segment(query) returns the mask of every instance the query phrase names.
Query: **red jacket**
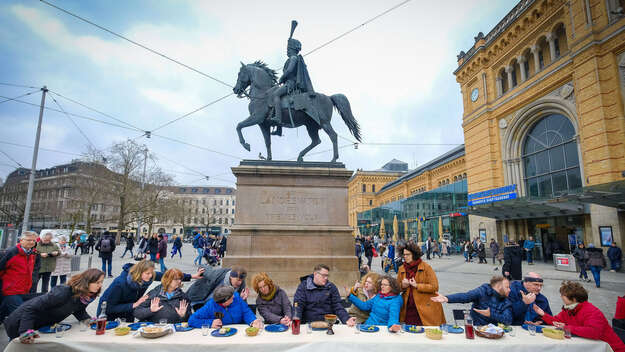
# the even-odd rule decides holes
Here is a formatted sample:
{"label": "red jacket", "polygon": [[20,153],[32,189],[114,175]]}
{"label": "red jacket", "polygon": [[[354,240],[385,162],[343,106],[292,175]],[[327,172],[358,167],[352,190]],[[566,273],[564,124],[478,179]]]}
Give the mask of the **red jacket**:
{"label": "red jacket", "polygon": [[11,295],[25,294],[29,293],[32,283],[32,276],[36,258],[35,250],[30,254],[27,254],[19,243],[16,246],[11,248],[6,252],[5,256],[0,259],[0,275],[2,295],[6,296]]}
{"label": "red jacket", "polygon": [[615,319],[625,319],[625,296],[621,297],[618,297],[616,307],[614,318]]}
{"label": "red jacket", "polygon": [[616,334],[601,311],[596,307],[587,301],[578,304],[573,310],[564,310],[554,317],[548,314],[543,315],[543,321],[551,325],[556,321],[564,323],[570,328],[572,334],[578,336],[590,339],[601,340],[609,344],[614,352],[625,352],[625,345]]}

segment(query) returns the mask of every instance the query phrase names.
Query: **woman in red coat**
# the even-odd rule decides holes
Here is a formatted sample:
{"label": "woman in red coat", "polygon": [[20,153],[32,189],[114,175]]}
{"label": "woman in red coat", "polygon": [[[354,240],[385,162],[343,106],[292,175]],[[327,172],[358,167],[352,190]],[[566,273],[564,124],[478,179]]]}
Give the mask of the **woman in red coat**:
{"label": "woman in red coat", "polygon": [[590,339],[599,340],[608,343],[614,352],[625,352],[625,345],[616,334],[611,327],[602,312],[588,301],[588,294],[582,285],[576,282],[566,281],[561,285],[560,290],[561,297],[564,304],[562,312],[554,317],[546,313],[536,305],[533,305],[536,313],[541,316],[543,321],[558,328],[568,327],[572,334],[578,336]]}

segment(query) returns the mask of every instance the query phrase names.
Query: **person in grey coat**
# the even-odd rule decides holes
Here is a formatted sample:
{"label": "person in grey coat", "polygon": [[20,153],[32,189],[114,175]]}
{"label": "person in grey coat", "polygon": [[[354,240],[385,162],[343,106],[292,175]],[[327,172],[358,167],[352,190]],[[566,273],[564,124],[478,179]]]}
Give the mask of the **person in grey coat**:
{"label": "person in grey coat", "polygon": [[206,302],[212,298],[214,290],[221,286],[229,286],[233,287],[243,300],[246,301],[250,291],[246,288],[245,281],[247,274],[247,270],[240,266],[233,266],[231,269],[227,268],[216,268],[206,265],[201,265],[205,270],[201,277],[192,284],[186,292],[191,302],[191,306],[196,310],[200,309]]}
{"label": "person in grey coat", "polygon": [[291,304],[285,291],[276,285],[266,273],[262,272],[252,278],[252,286],[258,295],[256,301],[258,313],[263,317],[266,324],[279,324],[290,325],[292,316],[292,309]]}
{"label": "person in grey coat", "polygon": [[161,284],[148,293],[149,298],[144,301],[134,309],[134,316],[141,321],[158,322],[162,319],[167,319],[167,323],[180,323],[188,320],[191,313],[191,309],[187,295],[181,289],[184,275],[179,269],[170,269],[165,272],[161,279]]}

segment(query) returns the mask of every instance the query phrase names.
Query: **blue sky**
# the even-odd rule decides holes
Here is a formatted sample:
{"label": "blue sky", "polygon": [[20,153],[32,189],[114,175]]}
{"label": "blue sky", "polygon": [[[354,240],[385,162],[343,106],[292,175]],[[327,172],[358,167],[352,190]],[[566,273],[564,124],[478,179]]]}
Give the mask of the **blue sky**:
{"label": "blue sky", "polygon": [[[365,143],[462,143],[461,115],[462,109],[459,87],[452,73],[457,66],[456,56],[459,51],[469,49],[478,31],[488,32],[515,5],[516,1],[460,1],[426,2],[414,0],[305,58],[316,90],[329,95],[339,93],[346,95],[361,126]],[[150,130],[231,92],[229,88],[148,52],[35,0],[9,1],[0,3],[0,81],[38,87],[45,85],[52,90],[145,130]],[[49,1],[57,5],[164,53],[234,86],[241,61],[248,63],[260,58],[274,68],[282,67],[291,18],[300,23],[294,36],[302,42],[305,53],[400,2],[376,1],[263,1],[210,2],[206,1]],[[237,123],[247,117],[247,101],[232,96],[155,133],[241,158],[257,158],[259,152],[266,154],[260,131],[255,126],[244,131],[245,138],[252,144],[252,152],[246,152],[238,143],[235,128]],[[179,184],[234,185],[230,167],[238,165],[239,159],[188,146],[158,137],[136,139],[152,150],[160,167],[174,175]],[[348,146],[340,150],[341,159],[349,169],[376,169],[393,158],[408,162],[411,168],[430,160],[454,146],[382,146],[365,144],[356,149]],[[0,142],[34,145],[38,108],[15,102],[0,103]],[[44,113],[41,147],[80,154],[86,150],[87,141],[65,115],[49,110]],[[105,149],[115,142],[138,137],[142,133],[77,118],[73,119],[97,148]],[[274,159],[293,159],[309,142],[305,128],[295,130],[285,129],[284,137],[272,140]],[[54,95],[63,110],[116,124],[120,123]],[[0,143],[0,149],[26,167],[31,165],[32,149]],[[37,167],[42,168],[70,161],[75,155],[41,151]],[[35,90],[0,85],[0,96],[13,97]],[[333,117],[333,126],[341,136],[353,139],[336,112]],[[14,169],[12,161],[0,153],[0,178]],[[309,155],[305,160],[330,161],[331,152]],[[322,132],[322,144],[310,153],[331,149],[331,142]],[[36,104],[40,103],[40,92],[21,99]],[[48,98],[46,106],[59,109],[54,101]],[[217,176],[207,181],[200,181],[201,175]],[[349,144],[345,139],[339,139],[339,145]]]}

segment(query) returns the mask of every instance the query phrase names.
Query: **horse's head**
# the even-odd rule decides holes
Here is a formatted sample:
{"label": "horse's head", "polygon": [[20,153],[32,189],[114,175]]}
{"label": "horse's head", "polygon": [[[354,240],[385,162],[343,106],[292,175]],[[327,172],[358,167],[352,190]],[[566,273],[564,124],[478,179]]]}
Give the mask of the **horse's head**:
{"label": "horse's head", "polygon": [[241,62],[241,67],[239,72],[238,75],[237,81],[233,89],[233,92],[239,96],[244,93],[246,88],[251,84],[251,75],[246,65]]}

